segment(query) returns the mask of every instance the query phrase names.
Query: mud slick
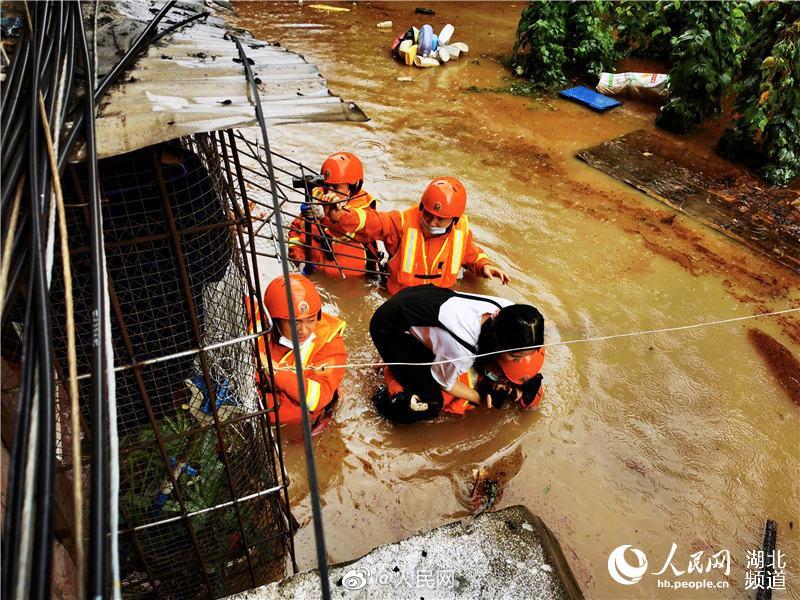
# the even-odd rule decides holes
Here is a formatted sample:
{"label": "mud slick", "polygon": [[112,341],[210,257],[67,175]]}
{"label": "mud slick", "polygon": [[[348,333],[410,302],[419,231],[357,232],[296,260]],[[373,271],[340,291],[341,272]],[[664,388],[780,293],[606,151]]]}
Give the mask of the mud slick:
{"label": "mud slick", "polygon": [[748,338],[762,357],[770,370],[785,390],[790,398],[796,405],[800,406],[800,361],[793,355],[789,349],[769,335],[758,329],[748,329]]}

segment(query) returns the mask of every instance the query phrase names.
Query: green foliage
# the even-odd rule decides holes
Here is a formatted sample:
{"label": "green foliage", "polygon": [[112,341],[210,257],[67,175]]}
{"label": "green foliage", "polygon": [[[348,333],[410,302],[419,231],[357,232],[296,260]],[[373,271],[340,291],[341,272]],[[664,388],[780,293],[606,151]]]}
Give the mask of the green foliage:
{"label": "green foliage", "polygon": [[793,2],[760,3],[753,12],[753,31],[769,32],[773,35],[753,35],[746,49],[743,78],[735,87],[737,96],[735,106],[738,116],[732,128],[727,131],[720,142],[720,151],[727,155],[747,159],[757,153],[761,157],[759,172],[769,182],[778,185],[785,185],[800,174],[800,4]]}
{"label": "green foliage", "polygon": [[737,113],[734,125],[720,140],[720,151],[739,158],[759,158],[759,173],[770,182],[783,185],[800,175],[800,3],[789,0],[758,2],[753,0],[720,2],[668,0],[647,1],[625,0],[615,3],[596,0],[585,2],[532,1],[522,12],[511,62],[515,73],[531,81],[515,87],[525,94],[566,83],[567,77],[613,70],[617,57],[627,54],[670,62],[669,99],[656,120],[658,125],[675,132],[686,133],[703,120],[720,114],[732,99]]}
{"label": "green foliage", "polygon": [[569,4],[567,23],[567,54],[571,64],[571,70],[576,73],[598,75],[602,72],[614,66],[617,60],[611,28],[605,21],[608,15],[609,3],[598,0],[592,0],[588,2],[573,2]]}
{"label": "green foliage", "polygon": [[678,133],[686,133],[705,118],[719,114],[722,108],[722,101],[743,60],[742,36],[747,26],[745,13],[746,3],[736,2],[708,3],[701,2],[688,2],[679,5],[686,26],[680,34],[672,40],[672,66],[669,83],[670,99],[655,122],[660,126]]}
{"label": "green foliage", "polygon": [[680,33],[684,25],[680,4],[670,0],[647,1],[635,0],[623,0],[613,6],[614,18],[617,36],[616,45],[618,53],[640,57],[646,57],[669,61],[672,45],[673,31]]}
{"label": "green foliage", "polygon": [[613,67],[617,57],[610,23],[610,2],[602,0],[563,2],[544,0],[540,2],[532,2],[523,10],[519,24],[511,63],[516,74],[530,79],[538,88],[549,88],[566,83],[566,75],[596,75]]}
{"label": "green foliage", "polygon": [[530,2],[521,15],[512,57],[512,65],[516,74],[528,78],[536,85],[545,88],[565,83],[564,68],[566,57],[564,46],[566,30],[567,4],[547,0],[542,2]]}

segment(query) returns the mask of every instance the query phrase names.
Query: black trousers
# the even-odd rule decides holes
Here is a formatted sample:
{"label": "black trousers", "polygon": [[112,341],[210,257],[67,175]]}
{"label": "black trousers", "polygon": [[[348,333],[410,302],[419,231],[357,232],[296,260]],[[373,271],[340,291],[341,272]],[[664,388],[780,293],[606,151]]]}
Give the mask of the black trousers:
{"label": "black trousers", "polygon": [[[403,398],[376,398],[376,406],[383,416],[398,422],[411,422],[435,418],[441,410],[443,403],[442,390],[431,374],[430,365],[393,366],[389,367],[393,375],[404,388],[406,393]],[[420,363],[430,363],[434,358],[432,351],[408,332],[410,326],[402,309],[402,304],[392,299],[377,309],[370,322],[370,335],[383,361],[387,363],[401,362]],[[428,403],[428,409],[424,411],[411,411],[409,404],[411,395],[417,395],[422,402]]]}

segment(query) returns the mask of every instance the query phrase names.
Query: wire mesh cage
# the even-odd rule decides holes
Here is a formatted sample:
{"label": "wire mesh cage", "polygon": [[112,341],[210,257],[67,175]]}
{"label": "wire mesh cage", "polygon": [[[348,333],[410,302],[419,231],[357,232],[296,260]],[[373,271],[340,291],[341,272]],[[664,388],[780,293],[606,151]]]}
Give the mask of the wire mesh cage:
{"label": "wire mesh cage", "polygon": [[[251,226],[243,192],[245,185],[236,175],[236,146],[223,146],[216,135],[203,134],[100,161],[100,178],[114,353],[120,476],[120,560],[125,597],[216,597],[253,587],[282,575],[287,554],[292,554],[292,528],[276,417],[265,403],[256,374],[269,366],[261,364],[245,307],[247,298],[256,299],[260,293],[258,263],[248,255]],[[93,327],[85,168],[70,166],[65,189],[72,268],[83,442],[87,444],[92,416],[87,400],[91,386],[90,361]],[[58,372],[67,359],[63,271],[53,270],[53,336]],[[58,422],[58,455],[65,466],[70,466],[68,411],[61,411]]]}

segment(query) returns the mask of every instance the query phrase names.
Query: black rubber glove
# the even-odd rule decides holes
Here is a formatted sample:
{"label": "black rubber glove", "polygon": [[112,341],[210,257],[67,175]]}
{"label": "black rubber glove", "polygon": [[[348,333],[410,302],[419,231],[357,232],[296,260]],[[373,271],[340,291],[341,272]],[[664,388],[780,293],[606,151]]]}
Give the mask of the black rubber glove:
{"label": "black rubber glove", "polygon": [[492,389],[491,394],[493,406],[498,409],[502,408],[505,404],[507,402],[516,398],[518,394],[513,385],[505,382],[495,382]]}
{"label": "black rubber glove", "polygon": [[543,379],[543,375],[540,373],[520,386],[523,394],[521,401],[522,405],[527,408],[535,399],[541,387]]}
{"label": "black rubber glove", "polygon": [[486,397],[491,394],[493,387],[495,382],[488,377],[482,377],[478,382],[475,388],[475,390],[478,394],[481,401],[486,403]]}

